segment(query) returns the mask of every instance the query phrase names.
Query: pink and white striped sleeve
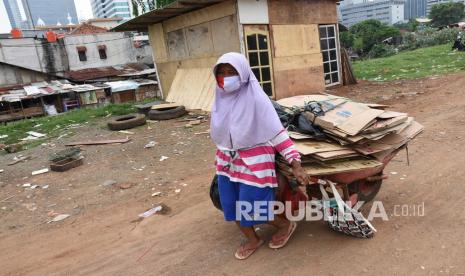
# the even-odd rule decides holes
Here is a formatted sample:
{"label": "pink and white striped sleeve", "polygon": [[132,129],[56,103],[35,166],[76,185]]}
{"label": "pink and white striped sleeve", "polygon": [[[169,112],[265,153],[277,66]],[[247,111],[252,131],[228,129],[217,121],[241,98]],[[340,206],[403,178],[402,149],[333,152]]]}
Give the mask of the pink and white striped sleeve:
{"label": "pink and white striped sleeve", "polygon": [[301,161],[301,157],[299,153],[296,149],[295,145],[288,135],[287,131],[283,130],[274,138],[269,142],[273,145],[273,146],[286,160],[289,164],[291,164],[293,160]]}

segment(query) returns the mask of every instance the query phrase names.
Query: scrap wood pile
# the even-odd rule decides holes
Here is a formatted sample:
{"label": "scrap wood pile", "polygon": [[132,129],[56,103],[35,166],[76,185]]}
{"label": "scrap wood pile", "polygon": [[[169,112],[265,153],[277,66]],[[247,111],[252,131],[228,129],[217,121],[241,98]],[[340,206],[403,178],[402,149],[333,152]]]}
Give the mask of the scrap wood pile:
{"label": "scrap wood pile", "polygon": [[[383,161],[391,156],[422,132],[424,127],[406,113],[384,110],[387,106],[375,104],[358,103],[346,98],[326,94],[324,95],[309,95],[286,98],[273,103],[283,125],[288,129],[290,137],[294,140],[298,151],[302,154],[302,164],[306,172],[310,175],[325,175],[379,167],[383,165]],[[277,159],[279,170],[291,178],[291,169],[283,157]]]}

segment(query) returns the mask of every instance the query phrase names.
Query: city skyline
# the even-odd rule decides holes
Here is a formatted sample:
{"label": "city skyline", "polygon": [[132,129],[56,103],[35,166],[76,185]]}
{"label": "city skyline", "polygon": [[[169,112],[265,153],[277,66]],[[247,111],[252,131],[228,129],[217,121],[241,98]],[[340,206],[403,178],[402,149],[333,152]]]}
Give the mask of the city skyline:
{"label": "city skyline", "polygon": [[[77,15],[78,20],[80,21],[89,19],[93,17],[92,9],[90,4],[90,0],[74,0],[75,7]],[[9,33],[11,30],[11,26],[9,20],[8,14],[5,7],[3,0],[0,3],[0,33]],[[21,0],[16,1],[22,10],[22,5]],[[69,20],[65,19],[64,22],[59,22],[65,26]],[[21,10],[21,15],[24,21],[25,17],[26,18],[25,14]],[[77,22],[73,22],[74,24],[79,23]],[[67,14],[64,16],[67,17]]]}

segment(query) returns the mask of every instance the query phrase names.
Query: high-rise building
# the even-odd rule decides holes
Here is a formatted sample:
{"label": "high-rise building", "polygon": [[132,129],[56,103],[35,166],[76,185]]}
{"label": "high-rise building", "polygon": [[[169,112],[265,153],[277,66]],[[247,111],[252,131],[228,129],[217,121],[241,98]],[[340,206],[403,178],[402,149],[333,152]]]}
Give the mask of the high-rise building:
{"label": "high-rise building", "polygon": [[413,19],[427,16],[427,0],[406,0],[404,10],[404,14],[405,20]]}
{"label": "high-rise building", "polygon": [[42,25],[66,25],[75,24],[79,23],[78,19],[75,5],[74,0],[22,0],[23,7],[27,18],[32,21],[34,27]]}
{"label": "high-rise building", "polygon": [[405,0],[382,0],[370,1],[362,0],[360,1],[354,2],[345,5],[341,5],[340,9],[340,13],[343,25],[350,27],[362,21],[370,19],[374,19],[390,25],[400,22],[404,22],[404,8]]}
{"label": "high-rise building", "polygon": [[11,27],[12,28],[21,28],[22,19],[19,6],[17,2],[17,0],[3,0],[4,5],[8,16]]}
{"label": "high-rise building", "polygon": [[437,4],[452,2],[460,2],[464,3],[465,1],[463,0],[427,0],[427,12],[428,16],[431,10],[431,7]]}
{"label": "high-rise building", "polygon": [[91,0],[91,3],[94,16],[98,18],[106,18],[119,17],[125,20],[132,18],[131,9],[132,5],[130,5],[129,0]]}

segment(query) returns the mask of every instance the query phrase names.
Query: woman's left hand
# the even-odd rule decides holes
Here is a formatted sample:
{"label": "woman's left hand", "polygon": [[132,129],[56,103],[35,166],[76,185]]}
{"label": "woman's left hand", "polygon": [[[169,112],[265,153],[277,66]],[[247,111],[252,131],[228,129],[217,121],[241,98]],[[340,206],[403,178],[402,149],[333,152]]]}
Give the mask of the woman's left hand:
{"label": "woman's left hand", "polygon": [[310,176],[306,174],[306,173],[302,167],[300,162],[296,160],[295,160],[293,161],[292,162],[292,168],[293,174],[294,176],[301,185],[305,185],[309,183],[310,181]]}

